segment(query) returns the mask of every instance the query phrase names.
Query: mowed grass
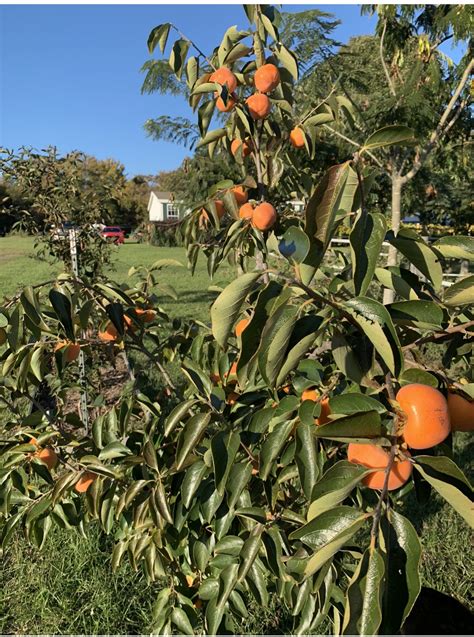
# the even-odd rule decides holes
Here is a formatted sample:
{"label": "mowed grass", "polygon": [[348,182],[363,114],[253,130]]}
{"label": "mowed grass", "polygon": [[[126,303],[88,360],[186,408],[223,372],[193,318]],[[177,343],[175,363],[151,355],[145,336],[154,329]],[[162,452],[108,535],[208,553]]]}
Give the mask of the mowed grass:
{"label": "mowed grass", "polygon": [[[182,263],[183,267],[173,266],[164,268],[157,276],[158,281],[162,281],[172,286],[178,294],[178,300],[162,295],[156,290],[160,299],[159,304],[174,318],[194,319],[205,321],[209,320],[208,307],[216,297],[216,293],[208,291],[209,286],[225,286],[235,275],[235,268],[225,265],[220,268],[212,280],[208,274],[205,259],[201,254],[193,277],[187,267],[186,250],[182,248],[157,247],[146,244],[128,242],[113,249],[112,266],[107,273],[110,278],[118,283],[126,282],[131,285],[138,281],[135,277],[128,278],[128,271],[133,266],[150,266],[159,259],[173,259]],[[37,258],[34,251],[34,238],[12,236],[0,239],[0,300],[4,297],[10,297],[25,285],[35,285],[53,278],[62,271],[59,264],[50,264]]]}
{"label": "mowed grass", "polygon": [[[106,536],[94,525],[87,538],[53,527],[42,553],[28,546],[22,536],[17,536],[3,556],[0,565],[0,634],[141,634],[149,632],[151,627],[151,608],[161,584],[148,585],[141,572],[134,573],[126,560],[117,574],[111,574],[110,555],[113,539]],[[454,596],[470,607],[474,607],[471,582],[473,569],[472,534],[467,525],[453,509],[439,497],[434,497],[425,505],[419,505],[411,492],[402,510],[415,525],[422,538],[423,554],[421,569],[424,584]],[[221,268],[212,282],[208,276],[204,259],[200,259],[194,278],[185,267],[170,267],[162,271],[162,280],[174,286],[178,294],[178,301],[164,297],[159,302],[172,317],[191,318],[209,322],[209,306],[216,294],[208,291],[209,285],[223,286],[235,277],[235,270],[229,266]],[[61,269],[57,266],[51,266],[34,258],[32,238],[9,237],[0,239],[0,297],[13,295],[23,285],[33,285],[54,277]],[[119,283],[126,281],[129,268],[133,265],[150,265],[158,259],[169,258],[181,261],[186,267],[186,256],[183,248],[162,248],[128,242],[114,253],[114,268],[109,275]],[[241,622],[241,633],[265,634],[290,632],[292,626],[277,599],[272,599],[270,608],[263,610],[249,604],[250,620]],[[472,479],[474,442],[471,433],[457,436],[455,459]]]}

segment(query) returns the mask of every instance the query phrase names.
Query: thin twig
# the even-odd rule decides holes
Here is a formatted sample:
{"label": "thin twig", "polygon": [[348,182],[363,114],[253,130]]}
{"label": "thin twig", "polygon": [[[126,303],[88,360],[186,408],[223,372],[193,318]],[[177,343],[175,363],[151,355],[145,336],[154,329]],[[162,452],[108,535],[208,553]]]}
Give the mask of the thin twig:
{"label": "thin twig", "polygon": [[394,87],[393,82],[386,64],[384,57],[384,50],[383,48],[387,25],[387,21],[385,18],[382,34],[381,33],[379,52],[382,65],[387,81],[391,94],[396,98],[396,92]]}
{"label": "thin twig", "polygon": [[[333,128],[327,124],[321,125],[332,133],[345,141],[350,144],[358,148],[358,149],[362,148],[362,145],[346,136]],[[385,171],[385,168],[381,161],[370,152],[366,150],[365,154],[369,156],[379,167]]]}

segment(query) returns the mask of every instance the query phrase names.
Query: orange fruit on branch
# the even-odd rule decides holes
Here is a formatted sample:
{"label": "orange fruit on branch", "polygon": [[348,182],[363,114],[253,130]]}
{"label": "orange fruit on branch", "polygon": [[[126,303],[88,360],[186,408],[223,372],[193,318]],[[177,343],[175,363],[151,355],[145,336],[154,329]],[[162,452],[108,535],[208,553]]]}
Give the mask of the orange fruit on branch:
{"label": "orange fruit on branch", "polygon": [[97,478],[96,474],[91,472],[85,471],[76,483],[74,487],[75,491],[79,493],[85,493],[90,487]]}
{"label": "orange fruit on branch", "polygon": [[268,93],[274,90],[280,82],[280,76],[278,68],[273,64],[265,64],[256,70],[254,77],[254,82],[256,89],[262,93]]}
{"label": "orange fruit on branch", "polygon": [[447,401],[440,391],[432,387],[418,383],[414,383],[402,387],[396,395],[396,399],[406,416],[406,420],[403,431],[403,438],[409,447],[416,449],[426,449],[441,443],[450,433],[451,428]]}
{"label": "orange fruit on branch", "polygon": [[269,230],[276,222],[277,216],[275,209],[270,203],[264,202],[255,207],[253,212],[252,221],[252,225],[257,229],[263,231]]}
{"label": "orange fruit on branch", "polygon": [[[363,478],[362,483],[370,489],[382,490],[385,479],[385,471],[389,462],[390,455],[386,450],[379,446],[372,444],[365,444],[349,443],[347,451],[347,456],[349,461],[372,469],[380,469]],[[408,460],[401,460],[396,458],[390,470],[388,482],[388,490],[393,490],[398,488],[407,482],[411,475],[412,471],[412,463]]]}
{"label": "orange fruit on branch", "polygon": [[54,350],[55,352],[65,348],[65,361],[69,363],[77,359],[79,355],[80,351],[80,345],[76,343],[69,341],[59,341],[55,346]]}
{"label": "orange fruit on branch", "polygon": [[[330,420],[328,416],[331,412],[329,406],[329,398],[327,397],[320,400],[321,409],[320,416],[314,420],[317,425],[326,424]],[[314,389],[307,389],[302,392],[301,399],[302,401],[309,400],[316,402],[319,397],[319,393]]]}
{"label": "orange fruit on branch", "polygon": [[256,93],[248,97],[246,101],[251,117],[255,120],[260,120],[266,118],[270,112],[271,108],[271,103],[269,99],[265,94],[260,93]]}
{"label": "orange fruit on branch", "polygon": [[249,220],[252,219],[254,211],[254,206],[250,203],[246,203],[240,207],[239,212],[239,216],[240,218]]}
{"label": "orange fruit on branch", "polygon": [[135,311],[138,318],[145,323],[148,323],[153,321],[157,313],[153,310],[149,309],[135,308]]}
{"label": "orange fruit on branch", "polygon": [[52,448],[48,447],[40,450],[34,453],[34,457],[38,458],[43,462],[44,462],[50,471],[55,468],[58,463],[58,459],[57,455]]}
{"label": "orange fruit on branch", "polygon": [[231,94],[227,99],[225,103],[222,97],[218,97],[216,101],[216,106],[219,111],[226,113],[232,111],[235,106],[236,102],[235,96]]}
{"label": "orange fruit on branch", "polygon": [[213,72],[209,78],[209,81],[217,83],[223,86],[225,85],[230,93],[233,93],[237,87],[237,79],[233,72],[229,68],[225,67],[221,67]]}
{"label": "orange fruit on branch", "polygon": [[231,152],[234,157],[236,156],[240,148],[242,148],[242,156],[247,157],[252,151],[252,145],[251,140],[249,141],[245,140],[243,141],[237,138],[231,141]]}
{"label": "orange fruit on branch", "polygon": [[116,341],[119,337],[118,331],[111,321],[109,321],[106,326],[105,331],[99,331],[98,336],[99,340],[106,342],[112,342]]}
{"label": "orange fruit on branch", "polygon": [[447,397],[448,409],[452,430],[465,432],[474,431],[474,401],[471,401],[456,393],[449,391]]}
{"label": "orange fruit on branch", "polygon": [[291,145],[296,148],[301,148],[305,146],[305,137],[303,132],[301,128],[296,127],[291,130],[289,138]]}
{"label": "orange fruit on branch", "polygon": [[233,193],[236,200],[237,205],[241,206],[246,203],[248,199],[248,195],[247,191],[243,186],[239,185],[238,186],[234,186],[231,190],[232,194]]}
{"label": "orange fruit on branch", "polygon": [[235,333],[237,337],[240,337],[244,330],[245,330],[249,323],[249,319],[245,318],[242,318],[236,325],[235,329]]}

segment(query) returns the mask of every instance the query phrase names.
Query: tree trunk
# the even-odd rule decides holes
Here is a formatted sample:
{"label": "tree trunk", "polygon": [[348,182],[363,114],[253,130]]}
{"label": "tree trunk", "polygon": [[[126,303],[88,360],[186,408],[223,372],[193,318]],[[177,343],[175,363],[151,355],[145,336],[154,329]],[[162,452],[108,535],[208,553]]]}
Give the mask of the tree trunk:
{"label": "tree trunk", "polygon": [[[397,234],[400,228],[401,214],[401,198],[402,182],[399,174],[394,174],[392,178],[392,193],[391,216],[391,226],[394,233]],[[397,266],[397,249],[393,246],[389,246],[389,250],[387,260],[387,266]],[[383,295],[383,305],[394,302],[395,294],[393,290],[386,288]]]}

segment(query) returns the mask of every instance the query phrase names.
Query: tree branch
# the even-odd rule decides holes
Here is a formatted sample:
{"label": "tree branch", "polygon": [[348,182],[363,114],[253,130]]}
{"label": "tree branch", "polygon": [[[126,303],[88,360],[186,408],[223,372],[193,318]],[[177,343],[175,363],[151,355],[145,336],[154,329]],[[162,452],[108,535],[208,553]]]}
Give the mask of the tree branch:
{"label": "tree branch", "polygon": [[[400,178],[403,185],[414,177],[420,169],[433,149],[434,149],[442,137],[452,125],[451,122],[446,124],[450,114],[453,109],[456,102],[469,79],[471,73],[474,68],[474,59],[469,62],[445,110],[442,115],[436,128],[432,133],[428,141],[416,159],[410,171]],[[456,120],[460,115],[455,115]]]}
{"label": "tree branch", "polygon": [[381,33],[379,52],[382,65],[387,81],[390,91],[393,97],[396,97],[396,92],[394,87],[393,82],[386,64],[384,57],[384,52],[383,48],[387,25],[387,21],[385,18],[382,34]]}
{"label": "tree branch", "polygon": [[[363,146],[357,142],[349,138],[338,131],[334,129],[327,124],[322,124],[323,128],[324,127],[335,135],[342,139],[348,143],[360,149]],[[385,170],[385,169],[381,161],[376,157],[369,151],[365,151],[365,155],[366,154],[371,157],[371,158],[381,169]]]}

